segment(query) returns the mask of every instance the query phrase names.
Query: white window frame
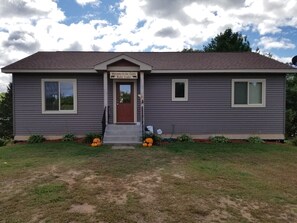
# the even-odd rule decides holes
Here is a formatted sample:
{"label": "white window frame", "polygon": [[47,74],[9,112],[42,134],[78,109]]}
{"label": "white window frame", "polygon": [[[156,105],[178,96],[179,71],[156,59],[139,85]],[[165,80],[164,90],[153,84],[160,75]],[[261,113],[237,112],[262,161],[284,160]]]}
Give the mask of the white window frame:
{"label": "white window frame", "polygon": [[[188,79],[172,79],[172,101],[188,101]],[[184,83],[185,85],[185,96],[183,98],[177,97],[175,97],[175,83]]]}
{"label": "white window frame", "polygon": [[[42,79],[41,82],[41,88],[42,106],[42,114],[77,114],[77,80],[75,79]],[[60,83],[63,82],[71,82],[73,85],[73,110],[60,110],[61,103],[60,96],[60,91],[59,94],[59,110],[55,111],[49,111],[45,110],[45,82],[58,82],[59,88],[59,92],[60,90]]]}
{"label": "white window frame", "polygon": [[[266,79],[232,79],[232,107],[266,107]],[[261,82],[262,84],[262,103],[260,104],[250,104],[249,101],[249,83],[251,83],[252,82]],[[235,94],[234,96],[235,90],[235,82],[247,82],[248,86],[247,87],[247,104],[234,104],[235,100]]]}

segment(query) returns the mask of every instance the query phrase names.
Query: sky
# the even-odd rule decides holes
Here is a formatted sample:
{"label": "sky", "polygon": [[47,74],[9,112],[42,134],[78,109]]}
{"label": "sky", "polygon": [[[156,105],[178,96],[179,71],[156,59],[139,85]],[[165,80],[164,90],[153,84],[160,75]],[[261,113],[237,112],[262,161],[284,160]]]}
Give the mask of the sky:
{"label": "sky", "polygon": [[[0,68],[39,51],[63,51],[67,50],[78,51],[180,51],[185,48],[202,49],[211,39],[228,28],[232,28],[233,32],[239,32],[246,36],[253,50],[259,49],[262,54],[272,53],[274,59],[284,62],[290,62],[292,57],[297,55],[297,0],[222,0],[218,1],[200,0],[0,0]],[[6,91],[6,86],[11,80],[11,75],[0,73],[0,92]]]}

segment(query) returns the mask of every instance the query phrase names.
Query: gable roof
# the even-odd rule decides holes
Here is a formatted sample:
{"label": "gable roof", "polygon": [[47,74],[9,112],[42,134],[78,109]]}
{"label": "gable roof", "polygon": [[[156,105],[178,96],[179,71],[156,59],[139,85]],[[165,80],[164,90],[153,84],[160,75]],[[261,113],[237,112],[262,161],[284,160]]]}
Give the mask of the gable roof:
{"label": "gable roof", "polygon": [[151,69],[151,73],[180,72],[217,72],[221,73],[228,72],[255,72],[292,73],[296,73],[296,69],[277,61],[253,52],[217,52],[207,53],[159,52],[85,52],[60,51],[56,52],[38,52],[32,55],[7,66],[1,69],[3,73],[33,72],[97,72],[96,67],[98,70],[119,59],[125,59],[137,65],[145,67],[145,71]]}

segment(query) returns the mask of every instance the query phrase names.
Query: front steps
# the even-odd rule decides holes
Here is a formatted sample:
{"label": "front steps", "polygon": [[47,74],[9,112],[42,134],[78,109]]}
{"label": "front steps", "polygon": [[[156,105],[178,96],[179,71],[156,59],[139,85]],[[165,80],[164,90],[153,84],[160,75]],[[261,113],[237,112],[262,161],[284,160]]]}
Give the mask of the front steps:
{"label": "front steps", "polygon": [[141,144],[142,142],[141,138],[142,136],[142,130],[140,125],[125,125],[119,124],[121,125],[112,124],[110,124],[106,126],[103,142],[104,142],[104,144],[120,145]]}

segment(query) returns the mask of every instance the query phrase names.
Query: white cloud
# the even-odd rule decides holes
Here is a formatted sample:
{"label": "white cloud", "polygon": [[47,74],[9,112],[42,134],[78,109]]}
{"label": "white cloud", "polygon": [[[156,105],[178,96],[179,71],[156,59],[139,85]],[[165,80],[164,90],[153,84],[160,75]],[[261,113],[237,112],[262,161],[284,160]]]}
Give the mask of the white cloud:
{"label": "white cloud", "polygon": [[265,50],[276,49],[293,49],[297,46],[291,42],[291,40],[284,38],[276,38],[263,36],[262,38],[261,36],[259,43],[257,44]]}
{"label": "white cloud", "polygon": [[101,1],[99,0],[76,0],[76,2],[80,5],[84,6],[88,4],[90,4],[98,7],[101,3]]}
{"label": "white cloud", "polygon": [[[263,50],[276,49],[291,49],[295,48],[294,42],[284,37],[280,38],[267,37],[267,34],[277,34],[281,32],[284,26],[297,27],[297,18],[296,14],[297,8],[296,0],[231,0],[213,1],[203,0],[199,1],[193,0],[121,0],[109,7],[109,13],[118,16],[118,24],[112,24],[100,17],[89,21],[85,18],[80,22],[68,24],[64,24],[65,16],[64,12],[60,9],[56,0],[1,0],[0,9],[0,68],[39,50],[63,50],[67,49],[80,50],[125,51],[142,51],[146,50],[159,51],[176,51],[204,44],[208,40],[229,27],[236,31],[246,31],[250,30],[261,35],[258,44]],[[83,6],[87,5],[98,6],[103,3],[99,0],[76,0],[77,3]],[[0,79],[4,84],[9,81],[2,73]],[[88,10],[89,19],[94,18],[92,12]]]}

